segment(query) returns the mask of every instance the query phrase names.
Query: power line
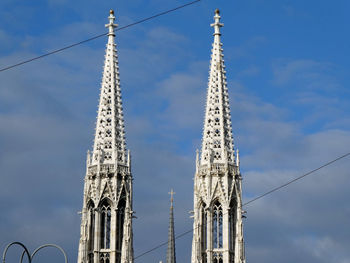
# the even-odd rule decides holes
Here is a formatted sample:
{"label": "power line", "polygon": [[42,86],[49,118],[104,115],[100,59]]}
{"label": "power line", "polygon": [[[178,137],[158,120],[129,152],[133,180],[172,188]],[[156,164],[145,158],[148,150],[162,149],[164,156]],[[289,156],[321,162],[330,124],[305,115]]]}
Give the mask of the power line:
{"label": "power line", "polygon": [[[60,52],[74,47],[85,43],[107,35],[109,33],[107,32],[95,36],[79,42],[60,48],[49,52],[39,56],[26,60],[23,61],[4,68],[1,68],[0,71],[1,72],[8,70],[33,61],[46,57]],[[117,28],[115,31],[119,31],[136,25],[147,21],[158,17],[175,11],[194,4],[199,2],[202,0],[194,0],[196,1],[189,2],[185,4],[168,10],[149,17],[140,20],[122,27]]]}
{"label": "power line", "polygon": [[[243,204],[242,207],[254,202],[270,194],[287,186],[301,179],[334,163],[350,155],[350,152],[349,152],[320,166],[319,167],[308,172],[300,176],[281,185],[277,187],[276,187],[269,191],[256,197],[249,201]],[[168,244],[168,241],[166,241],[146,251],[135,257],[133,258],[135,259],[139,258],[163,246]],[[192,229],[186,231],[180,234],[175,237],[175,240],[180,238],[192,232],[196,229],[200,227],[199,226]],[[208,221],[208,224],[212,222]]]}
{"label": "power line", "polygon": [[[134,256],[134,260],[152,252],[157,249],[168,244],[168,241],[166,241],[156,246],[151,249],[144,252],[135,257]],[[176,236],[175,239],[175,240],[180,238],[192,232],[193,230],[194,229],[190,229],[185,232],[181,233],[181,234]]]}
{"label": "power line", "polygon": [[319,170],[344,158],[350,155],[350,151],[349,153],[343,155],[321,166],[298,177],[273,189],[257,197],[256,197],[249,201],[243,204],[242,206],[245,206],[266,196],[287,186],[309,175]]}

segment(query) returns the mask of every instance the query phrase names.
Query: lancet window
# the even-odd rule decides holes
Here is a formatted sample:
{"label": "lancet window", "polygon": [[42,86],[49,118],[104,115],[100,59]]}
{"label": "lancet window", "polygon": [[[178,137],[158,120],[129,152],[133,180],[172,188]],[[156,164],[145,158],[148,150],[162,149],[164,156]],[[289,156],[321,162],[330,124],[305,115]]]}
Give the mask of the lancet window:
{"label": "lancet window", "polygon": [[116,242],[116,258],[118,263],[121,261],[121,252],[123,239],[123,235],[125,216],[125,205],[126,207],[125,192],[121,197],[119,203],[118,202],[117,215],[117,220],[116,225],[117,223],[116,233],[117,237]]}
{"label": "lancet window", "polygon": [[202,262],[205,263],[207,262],[207,252],[206,254],[207,246],[207,214],[205,210],[205,205],[204,202],[201,206],[200,212],[201,214],[201,244],[202,258]]}
{"label": "lancet window", "polygon": [[100,261],[98,262],[103,263],[110,263],[110,258],[109,253],[100,253]]}
{"label": "lancet window", "polygon": [[101,206],[100,223],[100,245],[102,249],[108,249],[110,248],[110,244],[111,224],[111,208],[107,200],[104,200]]}
{"label": "lancet window", "polygon": [[222,253],[220,253],[214,252],[213,255],[213,263],[223,263],[223,257]]}
{"label": "lancet window", "polygon": [[92,201],[91,200],[88,204],[88,263],[93,263],[94,257],[94,245],[95,227],[95,210],[94,205]]}
{"label": "lancet window", "polygon": [[213,231],[213,248],[222,248],[223,242],[223,216],[222,207],[221,205],[218,201],[214,203],[213,208],[213,221],[212,219],[213,225],[212,224]]}
{"label": "lancet window", "polygon": [[229,249],[232,251],[234,251],[235,244],[236,230],[235,224],[236,222],[235,215],[236,217],[236,203],[233,201],[231,201],[229,215]]}

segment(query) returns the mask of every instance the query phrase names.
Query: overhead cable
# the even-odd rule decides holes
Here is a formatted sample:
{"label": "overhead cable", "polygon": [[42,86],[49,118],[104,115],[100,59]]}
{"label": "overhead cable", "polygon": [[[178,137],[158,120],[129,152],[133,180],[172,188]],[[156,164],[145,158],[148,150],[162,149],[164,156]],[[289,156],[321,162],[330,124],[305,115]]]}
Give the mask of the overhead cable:
{"label": "overhead cable", "polygon": [[[95,36],[64,47],[57,49],[36,57],[30,58],[32,59],[25,60],[9,66],[0,69],[0,72],[2,72],[34,61],[43,58],[63,51],[74,47],[85,43],[96,39],[107,35],[109,33],[107,32],[103,33]],[[147,21],[158,17],[175,11],[194,4],[199,2],[202,0],[194,0],[196,1],[189,2],[185,4],[165,11],[149,17],[140,20],[122,27],[115,29],[115,31],[119,31],[136,25]]]}

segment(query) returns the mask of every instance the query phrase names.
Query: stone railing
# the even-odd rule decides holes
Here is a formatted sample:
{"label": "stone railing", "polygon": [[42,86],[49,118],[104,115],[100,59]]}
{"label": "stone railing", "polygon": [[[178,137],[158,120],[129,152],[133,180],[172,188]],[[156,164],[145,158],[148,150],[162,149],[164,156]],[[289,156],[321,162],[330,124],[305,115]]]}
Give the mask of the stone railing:
{"label": "stone railing", "polygon": [[[99,167],[99,173],[105,174],[109,173],[113,173],[115,172],[115,168],[114,164],[101,164]],[[117,173],[124,174],[128,174],[129,172],[129,167],[128,167],[124,165],[118,165],[117,168]],[[92,176],[97,174],[98,165],[92,165],[88,167],[88,175]]]}
{"label": "stone railing", "polygon": [[227,164],[221,164],[217,163],[217,164],[214,163],[209,166],[207,165],[203,165],[199,167],[198,174],[200,176],[204,176],[208,174],[208,173],[212,173],[221,175],[225,175],[227,173],[234,175],[239,174],[238,167],[231,164],[225,165]]}

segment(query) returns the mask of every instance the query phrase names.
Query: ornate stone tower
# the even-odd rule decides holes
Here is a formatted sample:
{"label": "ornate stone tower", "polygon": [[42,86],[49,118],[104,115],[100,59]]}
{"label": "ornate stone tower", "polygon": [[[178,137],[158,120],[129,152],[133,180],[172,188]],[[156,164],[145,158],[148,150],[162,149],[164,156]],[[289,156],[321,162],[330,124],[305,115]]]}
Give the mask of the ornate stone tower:
{"label": "ornate stone tower", "polygon": [[208,86],[201,154],[197,151],[196,166],[196,172],[194,182],[194,219],[192,249],[192,263],[244,263],[245,259],[243,233],[241,201],[242,191],[238,149],[235,153],[234,149],[229,102],[224,63],[220,29],[223,25],[220,21],[220,12],[216,9],[212,27],[214,27],[214,44],[213,42]]}
{"label": "ornate stone tower", "polygon": [[88,152],[87,157],[81,227],[81,233],[79,245],[78,263],[133,263],[133,243],[132,220],[133,216],[132,203],[132,181],[130,155],[126,150],[123,113],[121,95],[118,60],[116,48],[114,29],[118,26],[114,24],[115,16],[111,9],[109,17],[109,22],[106,26],[109,30],[101,88],[94,144],[92,153]]}

